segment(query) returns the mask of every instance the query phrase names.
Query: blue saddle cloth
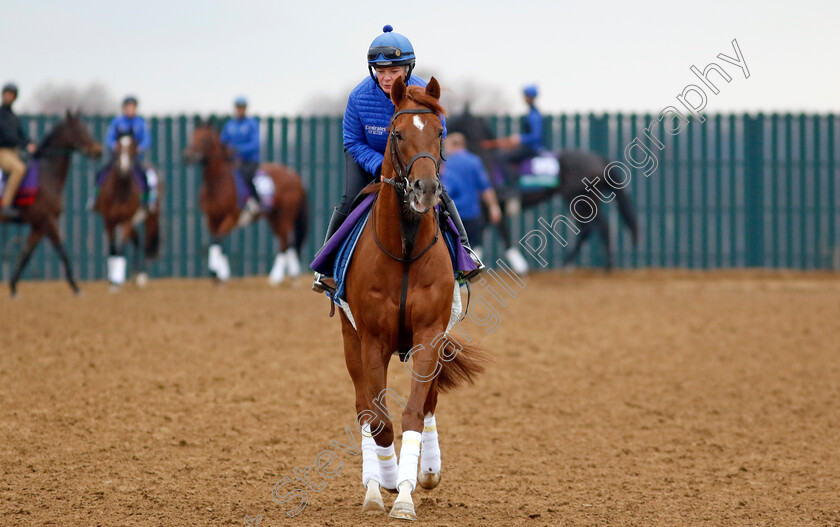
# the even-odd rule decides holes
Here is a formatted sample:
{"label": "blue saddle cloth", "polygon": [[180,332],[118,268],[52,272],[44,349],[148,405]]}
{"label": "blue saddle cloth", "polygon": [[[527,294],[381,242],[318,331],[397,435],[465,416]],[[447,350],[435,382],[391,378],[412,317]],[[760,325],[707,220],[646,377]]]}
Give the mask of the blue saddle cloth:
{"label": "blue saddle cloth", "polygon": [[[376,194],[369,194],[351,213],[334,235],[327,242],[315,257],[310,265],[312,269],[325,275],[332,275],[336,282],[337,288],[335,301],[339,299],[346,301],[346,276],[355,248],[368,220]],[[441,230],[451,258],[455,275],[459,272],[468,272],[473,270],[477,267],[461,244],[457,230],[451,218],[447,218],[446,222],[441,225]]]}

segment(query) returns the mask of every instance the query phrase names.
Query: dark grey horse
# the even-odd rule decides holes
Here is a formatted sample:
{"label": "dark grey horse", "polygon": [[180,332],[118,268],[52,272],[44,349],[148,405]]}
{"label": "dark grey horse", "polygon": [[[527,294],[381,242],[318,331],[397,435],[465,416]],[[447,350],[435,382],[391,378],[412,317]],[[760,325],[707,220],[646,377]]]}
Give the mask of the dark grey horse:
{"label": "dark grey horse", "polygon": [[[638,237],[637,223],[632,203],[626,191],[609,186],[604,177],[604,171],[609,162],[601,156],[593,152],[578,150],[565,150],[556,155],[561,166],[559,186],[524,193],[519,196],[511,195],[500,186],[498,181],[492,181],[503,203],[502,210],[506,215],[511,199],[520,199],[522,209],[533,207],[550,199],[556,194],[560,194],[568,206],[576,197],[587,195],[593,198],[599,206],[603,205],[587,189],[583,180],[598,181],[596,185],[589,187],[596,189],[606,196],[614,193],[621,217],[630,230],[634,245]],[[481,158],[489,174],[493,174],[498,158],[495,151],[482,148],[480,142],[493,139],[494,135],[484,119],[470,113],[468,106],[464,113],[453,117],[447,120],[447,128],[450,133],[461,132],[467,140],[467,148]],[[583,244],[596,228],[600,235],[606,251],[605,268],[608,272],[615,265],[608,221],[603,213],[598,213],[592,221],[580,224],[580,232],[572,249],[563,259],[564,266],[576,261]],[[514,244],[506,220],[497,225],[506,249],[510,249]],[[616,174],[615,180],[623,180],[623,175]]]}

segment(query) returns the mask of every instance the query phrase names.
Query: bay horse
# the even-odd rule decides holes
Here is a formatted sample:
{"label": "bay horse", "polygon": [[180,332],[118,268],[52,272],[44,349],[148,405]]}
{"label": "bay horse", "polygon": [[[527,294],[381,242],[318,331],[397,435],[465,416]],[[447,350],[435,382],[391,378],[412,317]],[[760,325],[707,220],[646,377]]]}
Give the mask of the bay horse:
{"label": "bay horse", "polygon": [[[17,284],[30,259],[32,254],[43,237],[47,237],[58,254],[64,267],[66,279],[75,294],[79,294],[80,290],[74,278],[71,265],[60,236],[58,223],[63,207],[63,191],[70,165],[72,152],[78,151],[91,158],[98,159],[102,154],[102,146],[91,139],[86,126],[81,117],[80,112],[72,113],[68,110],[64,119],[55,126],[43,140],[34,154],[31,163],[39,163],[38,191],[32,204],[20,210],[20,217],[10,221],[30,224],[29,235],[16,267],[10,279],[10,290],[12,298],[17,295]],[[0,222],[8,221],[0,217]]]}
{"label": "bay horse", "polygon": [[[395,107],[382,168],[382,181],[370,185],[365,192],[378,192],[346,275],[346,294],[355,324],[340,310],[346,365],[355,388],[357,423],[362,429],[363,480],[366,490],[363,511],[377,513],[386,511],[379,488],[399,491],[389,516],[402,519],[417,519],[411,495],[417,484],[418,457],[421,465],[420,485],[432,489],[440,482],[441,467],[435,415],[439,391],[449,390],[483,372],[490,355],[476,347],[464,345],[447,333],[455,287],[453,268],[446,244],[442,242],[435,208],[442,188],[439,178],[443,132],[439,84],[433,77],[425,89],[417,86],[406,87],[402,80],[397,80],[390,95]],[[384,401],[390,357],[398,349],[412,377],[410,395],[402,413],[402,444],[397,465],[392,421]]]}
{"label": "bay horse", "polygon": [[[94,208],[101,216],[104,223],[109,245],[108,270],[108,278],[112,285],[112,291],[118,290],[125,281],[126,271],[125,244],[128,239],[134,244],[135,268],[137,272],[136,282],[139,287],[144,287],[148,279],[146,271],[146,259],[155,258],[159,252],[160,242],[159,224],[160,216],[159,206],[160,194],[158,195],[150,213],[141,206],[141,190],[134,173],[138,149],[137,143],[131,134],[125,134],[118,139],[113,162],[101,186]],[[141,250],[138,228],[142,224],[145,240]]]}
{"label": "bay horse", "polygon": [[[238,204],[235,172],[234,153],[221,142],[219,131],[209,122],[196,124],[191,143],[184,151],[184,159],[188,162],[201,163],[204,182],[199,195],[199,204],[206,216],[211,239],[208,258],[209,268],[215,280],[224,282],[231,275],[228,260],[222,249],[223,241],[237,225],[242,211]],[[275,258],[269,277],[269,283],[275,285],[282,283],[286,274],[295,279],[301,272],[299,256],[308,228],[308,205],[307,196],[300,176],[290,168],[278,163],[260,163],[259,170],[270,176],[274,186],[274,196],[270,209],[259,214],[266,219],[280,243],[280,249]]]}
{"label": "bay horse", "polygon": [[[523,193],[519,196],[506,195],[501,181],[491,176],[498,168],[498,157],[495,150],[505,140],[496,140],[492,131],[483,119],[472,114],[467,106],[464,113],[449,120],[448,127],[450,131],[463,133],[467,141],[467,149],[481,157],[502,204],[503,221],[496,224],[508,256],[517,272],[526,264],[515,244],[506,218],[516,217],[521,209],[531,208],[551,199],[559,193],[568,206],[576,197],[589,194],[585,180],[598,182],[589,186],[605,196],[614,193],[620,216],[630,230],[634,246],[638,239],[638,229],[633,204],[626,190],[613,188],[605,181],[604,172],[609,162],[597,153],[583,150],[564,150],[555,154],[560,166],[560,177],[557,186]],[[580,232],[572,249],[564,256],[563,263],[567,267],[575,261],[588,237],[596,227],[604,244],[605,256],[604,265],[606,271],[612,270],[614,263],[609,224],[602,209],[595,215],[594,220],[580,225]],[[624,177],[617,174],[616,179],[620,180]]]}

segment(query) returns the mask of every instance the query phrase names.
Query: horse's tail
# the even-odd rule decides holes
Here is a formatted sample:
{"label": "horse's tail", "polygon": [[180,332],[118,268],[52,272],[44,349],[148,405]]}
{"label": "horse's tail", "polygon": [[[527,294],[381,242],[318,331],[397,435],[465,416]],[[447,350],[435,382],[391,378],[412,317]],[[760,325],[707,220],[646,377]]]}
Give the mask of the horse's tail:
{"label": "horse's tail", "polygon": [[631,232],[633,242],[634,246],[638,240],[638,226],[633,203],[625,189],[621,188],[622,189],[614,189],[617,199],[617,203],[620,215]]}
{"label": "horse's tail", "polygon": [[475,344],[464,344],[451,333],[446,336],[447,344],[446,356],[455,355],[450,361],[440,360],[442,368],[437,378],[439,391],[446,392],[467,382],[474,383],[476,377],[485,371],[487,365],[493,362],[492,355]]}
{"label": "horse's tail", "polygon": [[144,223],[145,237],[145,243],[144,247],[145,257],[149,259],[154,259],[159,255],[160,247],[160,214],[158,210],[148,216]]}
{"label": "horse's tail", "polygon": [[306,191],[303,188],[300,207],[294,223],[294,246],[298,253],[301,254],[302,247],[309,227],[309,214],[310,212],[308,198]]}

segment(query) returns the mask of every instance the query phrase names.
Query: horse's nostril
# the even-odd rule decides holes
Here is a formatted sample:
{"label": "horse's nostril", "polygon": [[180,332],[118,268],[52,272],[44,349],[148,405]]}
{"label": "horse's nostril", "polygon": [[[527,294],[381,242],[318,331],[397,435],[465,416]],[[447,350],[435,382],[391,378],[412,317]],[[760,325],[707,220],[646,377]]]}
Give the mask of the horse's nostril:
{"label": "horse's nostril", "polygon": [[423,190],[423,181],[421,180],[418,180],[414,181],[413,186],[414,190],[418,192],[422,192]]}

